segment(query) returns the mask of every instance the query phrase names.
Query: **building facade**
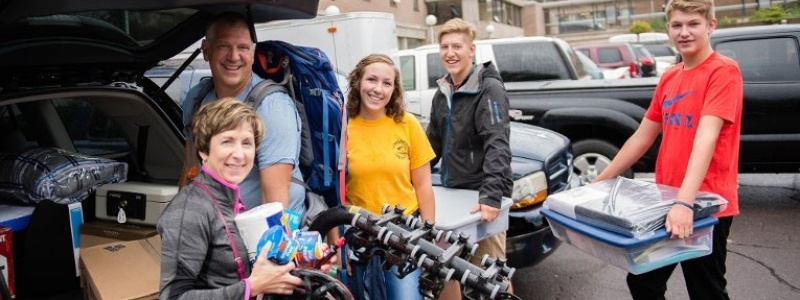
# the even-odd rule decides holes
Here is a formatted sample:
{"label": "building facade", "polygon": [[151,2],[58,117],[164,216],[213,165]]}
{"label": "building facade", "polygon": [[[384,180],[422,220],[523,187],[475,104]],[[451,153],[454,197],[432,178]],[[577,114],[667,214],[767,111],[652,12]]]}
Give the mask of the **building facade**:
{"label": "building facade", "polygon": [[[663,10],[667,0],[320,0],[320,13],[324,14],[328,7],[335,6],[340,12],[369,11],[385,12],[394,14],[397,27],[398,45],[401,50],[435,42],[435,33],[443,23],[452,18],[459,17],[475,25],[478,31],[478,39],[524,36],[589,36],[624,32],[633,21],[644,20],[654,24],[665,20]],[[772,0],[717,0],[715,3],[717,18],[744,19],[758,7],[770,5]],[[435,22],[429,25],[426,21],[432,21],[429,15],[435,16]],[[776,0],[774,3],[797,2],[793,0],[780,2]]]}

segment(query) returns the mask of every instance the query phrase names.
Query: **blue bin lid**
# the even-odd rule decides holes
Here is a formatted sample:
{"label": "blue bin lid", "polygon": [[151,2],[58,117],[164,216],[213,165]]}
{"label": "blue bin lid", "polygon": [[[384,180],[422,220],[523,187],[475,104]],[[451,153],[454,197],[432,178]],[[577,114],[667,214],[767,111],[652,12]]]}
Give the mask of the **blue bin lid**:
{"label": "blue bin lid", "polygon": [[22,206],[8,205],[0,204],[0,226],[9,227],[12,229],[12,232],[17,232],[27,228],[28,224],[30,220],[35,207],[33,206]]}
{"label": "blue bin lid", "polygon": [[[649,244],[667,238],[668,236],[664,228],[656,230],[653,235],[642,239],[620,235],[616,233],[595,227],[570,218],[548,209],[542,208],[541,213],[551,222],[553,222],[577,232],[610,245],[623,248],[629,248]],[[710,216],[705,218],[699,219],[694,221],[694,229],[696,230],[712,226],[719,221],[714,217]]]}

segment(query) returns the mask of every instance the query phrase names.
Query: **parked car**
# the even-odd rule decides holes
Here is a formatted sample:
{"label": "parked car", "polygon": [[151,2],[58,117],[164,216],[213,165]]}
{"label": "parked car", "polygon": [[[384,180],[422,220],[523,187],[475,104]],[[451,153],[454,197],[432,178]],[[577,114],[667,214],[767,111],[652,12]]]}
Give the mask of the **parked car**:
{"label": "parked car", "polygon": [[646,32],[638,34],[630,33],[624,34],[620,34],[609,37],[608,42],[620,42],[639,43],[643,44],[652,43],[669,43],[669,37],[666,33],[658,32]]}
{"label": "parked car", "polygon": [[[254,23],[284,18],[311,18],[317,15],[318,1],[259,0],[216,1],[213,5],[204,0],[166,1],[31,1],[6,1],[0,8],[0,127],[3,131],[3,142],[9,137],[15,137],[13,143],[0,143],[4,149],[23,147],[52,147],[128,163],[127,181],[177,186],[183,162],[185,138],[182,133],[182,111],[176,100],[167,93],[171,87],[158,85],[145,73],[186,48],[204,36],[207,23],[219,12],[233,10],[244,12],[248,3]],[[566,189],[571,177],[571,150],[569,140],[552,131],[521,125],[512,130],[512,167],[519,176],[513,179],[517,181],[515,195],[521,195],[510,220],[508,253],[519,258],[516,266],[532,265],[549,255],[560,244],[538,214],[538,208],[547,195]],[[42,280],[21,276],[17,280],[19,298],[29,298],[64,292],[46,287],[59,279]],[[183,79],[187,85],[199,78],[187,73]],[[83,202],[88,206],[98,200],[93,193]],[[94,220],[93,209],[84,214],[86,221]],[[42,273],[62,273],[59,269],[45,272],[21,272],[25,274]],[[157,76],[157,71],[150,71],[155,80]]]}
{"label": "parked car", "polygon": [[644,45],[640,44],[632,44],[634,50],[638,60],[640,64],[641,72],[643,77],[654,77],[658,76],[657,69],[657,61],[653,55],[646,49]]}
{"label": "parked car", "polygon": [[211,79],[211,74],[210,69],[207,62],[201,59],[196,59],[189,63],[183,71],[177,76],[175,76],[172,82],[165,86],[173,76],[184,61],[175,59],[169,59],[158,63],[158,65],[146,71],[144,75],[156,84],[164,89],[168,96],[176,102],[180,106],[184,100],[184,98],[189,89],[204,79]]}
{"label": "parked car", "polygon": [[[603,68],[599,67],[596,63],[586,56],[583,52],[579,51],[575,51],[576,56],[577,56],[584,66],[588,73],[592,75],[592,79],[621,79],[630,78],[629,68],[625,67],[615,68]],[[601,74],[596,74],[598,72]]]}
{"label": "parked car", "polygon": [[602,69],[596,65],[596,63],[589,58],[580,51],[576,51],[575,53],[578,58],[581,62],[587,72],[587,73],[591,75],[591,79],[605,79],[604,73],[605,75],[604,71],[609,69]]}
{"label": "parked car", "polygon": [[594,61],[600,67],[616,69],[615,68],[627,67],[629,71],[629,77],[652,77],[657,75],[649,70],[654,70],[655,64],[648,64],[655,61],[651,57],[649,60],[644,52],[636,50],[634,44],[623,42],[604,42],[602,43],[594,43],[575,46],[575,49],[583,53]]}
{"label": "parked car", "polygon": [[666,63],[668,65],[674,64],[677,56],[679,52],[673,47],[665,42],[660,42],[658,43],[641,43],[655,58],[657,61]]}
{"label": "parked car", "polygon": [[[492,61],[500,73],[501,77],[505,83],[559,80],[578,80],[591,78],[575,54],[575,50],[566,41],[552,37],[518,37],[512,38],[481,40],[475,40],[476,50],[474,60],[478,62]],[[411,49],[401,50],[395,55],[395,59],[400,68],[407,109],[411,113],[426,118],[430,115],[431,101],[438,87],[435,81],[447,74],[440,61],[438,45],[427,45]]]}
{"label": "parked car", "polygon": [[[739,173],[797,173],[800,168],[800,157],[796,154],[800,146],[800,123],[796,120],[800,112],[800,53],[798,42],[800,38],[800,24],[757,26],[717,29],[710,37],[710,44],[717,52],[738,61],[743,81],[743,104],[739,161]],[[514,116],[515,120],[557,131],[569,137],[573,144],[576,171],[584,183],[592,182],[614,157],[625,142],[637,129],[650,103],[659,78],[636,78],[628,80],[608,81],[554,81],[506,84],[511,108],[520,111]],[[634,172],[654,172],[659,140],[625,173],[632,176]]]}

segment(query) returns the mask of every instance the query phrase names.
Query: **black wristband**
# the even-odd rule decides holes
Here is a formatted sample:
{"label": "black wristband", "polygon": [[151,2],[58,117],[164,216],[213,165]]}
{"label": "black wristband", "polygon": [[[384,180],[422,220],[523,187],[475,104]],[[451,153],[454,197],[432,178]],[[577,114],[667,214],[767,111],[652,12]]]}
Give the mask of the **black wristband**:
{"label": "black wristband", "polygon": [[690,209],[691,210],[693,210],[693,205],[692,205],[687,202],[679,200],[675,200],[672,205],[680,205]]}

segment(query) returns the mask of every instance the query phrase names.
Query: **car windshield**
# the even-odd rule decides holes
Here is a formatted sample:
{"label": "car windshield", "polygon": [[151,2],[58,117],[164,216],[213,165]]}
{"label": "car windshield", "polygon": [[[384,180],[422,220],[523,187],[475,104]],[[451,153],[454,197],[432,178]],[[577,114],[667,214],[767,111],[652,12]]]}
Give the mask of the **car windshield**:
{"label": "car windshield", "polygon": [[644,46],[649,52],[655,56],[674,56],[676,53],[673,52],[669,45],[663,44],[644,44]]}
{"label": "car windshield", "polygon": [[593,61],[588,57],[587,57],[585,53],[581,51],[575,51],[576,55],[580,60],[582,64],[586,67],[587,70],[592,70],[599,69],[599,68],[594,61]]}
{"label": "car windshield", "polygon": [[581,51],[574,51],[575,54],[579,61],[579,63],[593,79],[603,79],[602,71],[597,65],[597,64],[588,57]]}
{"label": "car windshield", "polygon": [[640,45],[633,45],[634,50],[637,57],[640,58],[650,58],[654,57],[644,46]]}
{"label": "car windshield", "polygon": [[[52,37],[67,38],[72,37],[93,39],[134,48],[144,47],[168,32],[198,11],[192,9],[181,8],[177,9],[141,11],[123,10],[106,10],[82,12],[44,16],[30,17],[8,25],[8,30],[0,34],[0,40],[13,40],[19,32],[23,32],[28,39],[31,35],[43,38]],[[47,30],[54,27],[59,27],[59,30]]]}

